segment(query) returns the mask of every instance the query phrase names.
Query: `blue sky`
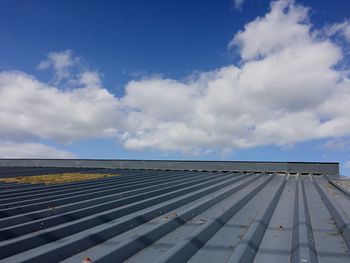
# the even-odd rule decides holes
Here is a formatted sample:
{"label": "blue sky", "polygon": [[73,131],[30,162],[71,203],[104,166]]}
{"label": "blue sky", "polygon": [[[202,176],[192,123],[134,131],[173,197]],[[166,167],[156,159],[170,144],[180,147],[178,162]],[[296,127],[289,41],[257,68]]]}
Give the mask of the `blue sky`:
{"label": "blue sky", "polygon": [[296,1],[286,0],[276,1],[250,0],[242,1],[238,7],[234,1],[134,1],[62,1],[0,1],[0,156],[5,157],[51,157],[165,159],[301,161],[336,161],[341,163],[343,174],[350,174],[350,117],[348,112],[350,103],[349,59],[350,27],[350,1]]}

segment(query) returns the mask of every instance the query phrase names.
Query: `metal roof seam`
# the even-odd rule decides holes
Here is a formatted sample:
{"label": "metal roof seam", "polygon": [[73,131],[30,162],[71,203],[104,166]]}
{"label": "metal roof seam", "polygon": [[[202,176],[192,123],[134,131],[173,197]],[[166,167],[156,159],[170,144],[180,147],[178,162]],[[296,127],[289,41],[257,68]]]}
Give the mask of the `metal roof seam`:
{"label": "metal roof seam", "polygon": [[322,198],[328,210],[334,219],[336,223],[336,225],[339,231],[343,237],[346,243],[348,248],[350,248],[350,221],[343,211],[335,201],[330,198],[320,186],[318,183],[315,183],[315,186]]}

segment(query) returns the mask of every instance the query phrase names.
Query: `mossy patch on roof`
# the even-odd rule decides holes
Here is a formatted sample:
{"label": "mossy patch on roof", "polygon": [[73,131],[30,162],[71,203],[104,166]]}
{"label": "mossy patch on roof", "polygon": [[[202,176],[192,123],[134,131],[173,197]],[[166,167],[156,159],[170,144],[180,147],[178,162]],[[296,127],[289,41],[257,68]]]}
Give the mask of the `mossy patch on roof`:
{"label": "mossy patch on roof", "polygon": [[21,183],[42,184],[56,184],[82,181],[95,179],[106,178],[116,176],[120,176],[120,174],[112,174],[90,173],[60,173],[58,174],[40,175],[30,176],[10,177],[4,178],[0,178],[1,183],[2,182],[14,182]]}

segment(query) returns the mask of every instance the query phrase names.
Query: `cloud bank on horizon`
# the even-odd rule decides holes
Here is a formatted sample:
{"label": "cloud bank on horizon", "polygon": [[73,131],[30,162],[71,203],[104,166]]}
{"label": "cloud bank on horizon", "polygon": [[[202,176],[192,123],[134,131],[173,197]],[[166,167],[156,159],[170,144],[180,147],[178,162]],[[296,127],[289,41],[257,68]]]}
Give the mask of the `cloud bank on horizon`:
{"label": "cloud bank on horizon", "polygon": [[[350,42],[350,21],[344,21],[322,28],[314,28],[310,20],[309,9],[290,0],[273,1],[268,13],[246,24],[242,30],[236,33],[228,44],[230,51],[239,50],[241,65],[230,65],[207,72],[196,73],[183,80],[168,79],[157,76],[146,77],[126,83],[124,96],[118,97],[103,87],[100,73],[86,68],[71,50],[50,53],[37,67],[41,70],[53,69],[55,73],[53,80],[47,83],[38,80],[35,76],[19,71],[0,71],[0,157],[49,157],[70,158],[75,157],[71,153],[56,149],[39,141],[50,140],[64,144],[91,138],[108,138],[120,140],[126,149],[153,149],[158,151],[203,154],[210,152],[222,152],[268,145],[287,147],[297,143],[315,139],[327,138],[332,139],[350,135],[350,88],[349,69],[344,62],[347,56],[346,47]],[[333,41],[335,37],[342,42]]]}

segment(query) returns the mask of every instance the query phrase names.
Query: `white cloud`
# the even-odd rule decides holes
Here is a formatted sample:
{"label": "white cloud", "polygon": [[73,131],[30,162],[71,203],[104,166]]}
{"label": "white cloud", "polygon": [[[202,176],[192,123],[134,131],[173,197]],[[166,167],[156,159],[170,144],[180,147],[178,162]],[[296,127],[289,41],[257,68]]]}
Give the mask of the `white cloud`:
{"label": "white cloud", "polygon": [[127,121],[131,128],[124,134],[125,146],[132,149],[152,148],[164,150],[179,150],[184,152],[201,151],[208,149],[217,149],[221,150],[245,148],[263,145],[276,145],[285,146],[312,139],[342,136],[350,133],[350,120],[347,108],[350,103],[350,94],[348,81],[342,72],[337,71],[333,68],[343,57],[341,49],[326,38],[315,38],[308,17],[308,8],[294,4],[294,1],[283,0],[271,3],[271,11],[264,16],[248,23],[243,31],[237,33],[231,42],[230,47],[239,45],[243,62],[242,67],[228,66],[214,71],[192,76],[189,81],[180,81],[158,78],[145,79],[131,82],[126,88],[126,93],[123,106],[127,108]]}
{"label": "white cloud", "polygon": [[244,0],[233,0],[234,5],[236,9],[241,9],[244,2]]}
{"label": "white cloud", "polygon": [[241,47],[241,53],[242,59],[247,60],[266,56],[273,52],[281,50],[287,46],[289,47],[298,46],[302,47],[312,42],[309,32],[311,25],[307,23],[308,15],[308,9],[299,5],[295,5],[293,0],[282,0],[271,3],[271,11],[263,17],[259,17],[246,25],[243,31],[238,32],[229,44],[229,48],[233,48],[237,46]]}
{"label": "white cloud", "polygon": [[4,139],[16,141],[31,138],[53,139],[61,142],[68,143],[74,140],[95,137],[115,137],[117,132],[118,114],[118,100],[110,93],[105,89],[90,85],[91,83],[85,87],[64,91],[52,86],[43,83],[31,76],[23,73],[10,71],[10,72],[0,72],[0,137]]}
{"label": "white cloud", "polygon": [[58,150],[43,144],[37,143],[16,143],[12,142],[0,141],[0,158],[24,158],[22,157],[30,158],[52,158],[67,159],[76,158],[76,156],[66,151]]}
{"label": "white cloud", "polygon": [[[289,0],[280,0],[271,4],[271,9],[264,17],[260,17],[249,23],[234,36],[229,46],[239,48],[242,59],[241,66],[230,65],[208,72],[198,73],[182,81],[167,79],[157,76],[129,82],[125,88],[125,95],[120,98],[114,96],[102,86],[99,72],[84,69],[70,51],[50,53],[48,60],[42,62],[40,68],[54,67],[58,79],[64,79],[70,85],[68,89],[61,89],[54,85],[43,83],[33,77],[22,72],[0,72],[0,137],[10,142],[21,143],[36,139],[49,139],[65,143],[88,138],[119,138],[127,149],[152,149],[164,151],[177,151],[198,154],[213,151],[225,152],[233,150],[264,145],[276,145],[284,147],[308,140],[323,138],[335,138],[350,135],[350,82],[345,71],[337,70],[335,66],[345,58],[341,48],[333,43],[326,31],[316,34],[309,20],[308,9]],[[74,65],[80,69],[74,71]]]}
{"label": "white cloud", "polygon": [[328,36],[332,36],[338,34],[339,34],[342,36],[350,43],[350,20],[347,20],[342,23],[338,23],[326,26],[323,31]]}
{"label": "white cloud", "polygon": [[78,83],[79,83],[86,87],[91,88],[98,88],[102,87],[100,75],[96,72],[90,71],[86,71],[79,74]]}
{"label": "white cloud", "polygon": [[40,62],[38,66],[38,69],[43,70],[51,68],[55,71],[55,79],[53,83],[58,84],[63,80],[71,77],[72,73],[71,71],[72,67],[78,65],[79,63],[79,58],[73,57],[73,52],[70,50],[64,50],[66,51],[58,52],[50,52],[48,55],[46,60]]}

